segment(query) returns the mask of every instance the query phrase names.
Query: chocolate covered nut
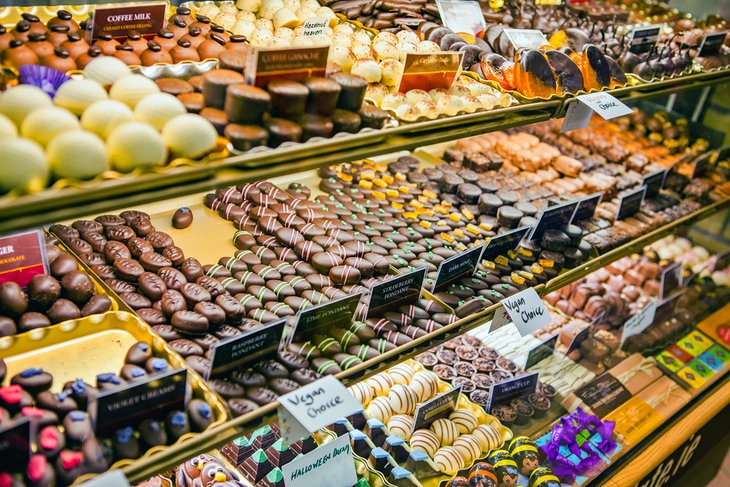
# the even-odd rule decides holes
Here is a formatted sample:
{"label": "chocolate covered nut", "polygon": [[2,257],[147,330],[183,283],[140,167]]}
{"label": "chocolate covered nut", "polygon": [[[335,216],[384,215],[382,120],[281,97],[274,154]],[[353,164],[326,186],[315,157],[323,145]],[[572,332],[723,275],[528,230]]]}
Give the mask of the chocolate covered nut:
{"label": "chocolate covered nut", "polygon": [[205,301],[211,301],[212,297],[210,293],[205,288],[198,284],[192,283],[185,283],[181,289],[181,293],[185,299],[187,303],[191,307],[200,302]]}
{"label": "chocolate covered nut", "polygon": [[36,394],[42,391],[47,390],[51,387],[53,377],[47,372],[38,368],[29,368],[11,377],[10,384],[17,384],[27,391],[32,394]]}
{"label": "chocolate covered nut", "polygon": [[78,264],[74,258],[70,255],[66,254],[63,254],[59,256],[51,263],[50,268],[51,274],[58,279],[62,278],[66,274],[70,272],[78,269]]}
{"label": "chocolate covered nut", "polygon": [[134,292],[129,293],[123,293],[119,295],[122,300],[126,304],[131,308],[135,310],[137,309],[148,308],[152,306],[152,302],[148,298],[141,294]]}
{"label": "chocolate covered nut", "polygon": [[169,344],[173,350],[179,354],[184,358],[193,355],[203,355],[204,351],[202,347],[198,344],[190,340],[186,339],[180,339],[169,342]]}
{"label": "chocolate covered nut", "polygon": [[120,225],[116,226],[106,227],[104,232],[107,238],[110,240],[118,241],[126,244],[131,238],[135,237],[135,231],[131,228],[125,225]]}
{"label": "chocolate covered nut", "polygon": [[71,301],[64,299],[59,299],[46,311],[46,315],[54,325],[68,320],[77,319],[81,317],[81,312],[77,306]]}
{"label": "chocolate covered nut", "polygon": [[360,272],[356,267],[346,265],[333,266],[329,271],[329,277],[335,282],[342,285],[347,285],[354,284],[360,281],[362,277]]}
{"label": "chocolate covered nut", "polygon": [[56,279],[51,276],[41,274],[33,277],[28,285],[28,296],[33,305],[45,310],[54,303],[61,295],[61,285]]}
{"label": "chocolate covered nut", "polygon": [[184,275],[186,279],[190,282],[195,282],[204,275],[203,268],[199,261],[197,259],[190,257],[185,260],[182,264],[180,269]]}
{"label": "chocolate covered nut", "polygon": [[172,267],[163,267],[157,271],[157,275],[162,279],[165,285],[169,289],[180,290],[187,281],[185,275],[178,270]]}
{"label": "chocolate covered nut", "polygon": [[129,349],[125,357],[125,363],[134,365],[143,366],[148,359],[152,357],[152,349],[150,345],[145,342],[137,342]]}
{"label": "chocolate covered nut", "polygon": [[125,258],[119,258],[114,261],[113,266],[120,279],[130,282],[137,282],[139,278],[145,271],[145,270],[140,263],[134,260]]}
{"label": "chocolate covered nut", "polygon": [[167,318],[161,310],[150,308],[136,309],[136,313],[139,317],[152,326],[165,324],[168,322]]}
{"label": "chocolate covered nut", "polygon": [[90,277],[82,271],[78,270],[67,273],[61,280],[61,284],[63,291],[63,295],[78,305],[82,305],[86,303],[93,293],[94,289],[94,284]]}
{"label": "chocolate covered nut", "polygon": [[205,317],[211,325],[219,325],[226,321],[226,312],[219,306],[210,302],[202,301],[195,304],[194,311]]}
{"label": "chocolate covered nut", "polygon": [[154,249],[150,243],[146,240],[142,238],[138,237],[133,237],[127,242],[127,246],[132,258],[138,259],[144,253],[150,252],[154,252]]}
{"label": "chocolate covered nut", "polygon": [[185,258],[183,251],[178,247],[173,245],[165,248],[162,252],[163,256],[171,261],[173,266],[180,266],[184,262]]}
{"label": "chocolate covered nut", "polygon": [[175,211],[172,218],[172,226],[177,229],[183,229],[188,228],[192,224],[193,220],[193,214],[191,210],[187,207],[183,207]]}
{"label": "chocolate covered nut", "polygon": [[163,294],[160,300],[160,304],[161,310],[166,316],[170,317],[177,312],[187,310],[187,305],[184,297],[179,291],[172,289],[167,289]]}
{"label": "chocolate covered nut", "polygon": [[144,272],[139,278],[139,289],[142,294],[155,301],[160,300],[163,294],[167,289],[164,280],[157,275],[151,272]]}
{"label": "chocolate covered nut", "polygon": [[181,310],[176,312],[172,315],[171,322],[172,326],[178,331],[185,334],[196,335],[203,335],[208,331],[209,323],[207,319],[202,315],[192,311]]}
{"label": "chocolate covered nut", "polygon": [[147,241],[151,244],[156,251],[161,252],[165,248],[174,245],[173,240],[171,236],[163,232],[158,231],[154,231],[145,236]]}
{"label": "chocolate covered nut", "polygon": [[172,262],[168,259],[162,255],[156,252],[147,252],[142,254],[139,258],[139,262],[142,267],[147,271],[152,272],[157,272],[161,269],[165,267],[172,267]]}

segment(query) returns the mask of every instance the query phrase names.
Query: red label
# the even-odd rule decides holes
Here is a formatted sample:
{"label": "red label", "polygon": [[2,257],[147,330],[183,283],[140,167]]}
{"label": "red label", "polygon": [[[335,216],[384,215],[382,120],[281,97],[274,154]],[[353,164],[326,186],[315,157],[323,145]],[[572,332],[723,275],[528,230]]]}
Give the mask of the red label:
{"label": "red label", "polygon": [[667,350],[672,355],[679,360],[685,364],[691,361],[694,357],[679,347],[675,344],[670,346]]}
{"label": "red label", "polygon": [[313,76],[322,77],[326,76],[329,46],[308,48],[254,48],[248,50],[245,70],[247,83],[259,87],[266,87],[271,80],[282,79],[297,81]]}
{"label": "red label", "polygon": [[34,275],[47,274],[47,260],[45,250],[45,240],[41,230],[33,230],[27,232],[19,233],[0,237],[0,283],[14,281],[22,287],[26,287]]}
{"label": "red label", "polygon": [[92,15],[92,25],[91,30],[87,32],[87,41],[95,39],[104,33],[116,38],[126,37],[129,31],[136,31],[143,35],[154,35],[165,25],[167,3],[156,3],[122,7],[96,8]]}
{"label": "red label", "polygon": [[434,89],[449,89],[453,84],[460,69],[463,53],[449,52],[427,54],[423,53],[407,53],[404,65],[404,71],[398,92],[404,93],[413,89],[419,89],[427,91]]}

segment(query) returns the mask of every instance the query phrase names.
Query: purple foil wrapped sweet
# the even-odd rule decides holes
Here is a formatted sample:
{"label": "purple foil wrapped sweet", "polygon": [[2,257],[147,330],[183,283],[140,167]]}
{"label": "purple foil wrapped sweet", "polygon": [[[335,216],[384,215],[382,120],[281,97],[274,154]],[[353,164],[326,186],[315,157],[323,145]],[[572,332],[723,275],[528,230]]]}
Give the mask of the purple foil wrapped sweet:
{"label": "purple foil wrapped sweet", "polygon": [[20,67],[19,71],[21,83],[36,86],[48,94],[52,99],[57,91],[62,84],[71,79],[69,76],[64,73],[46,66],[29,64]]}

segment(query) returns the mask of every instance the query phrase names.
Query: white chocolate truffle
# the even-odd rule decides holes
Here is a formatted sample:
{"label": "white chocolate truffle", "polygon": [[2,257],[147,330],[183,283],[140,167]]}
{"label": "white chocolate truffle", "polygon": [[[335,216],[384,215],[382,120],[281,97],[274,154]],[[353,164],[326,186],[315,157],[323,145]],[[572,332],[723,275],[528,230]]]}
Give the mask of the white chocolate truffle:
{"label": "white chocolate truffle", "polygon": [[109,94],[112,99],[123,102],[133,109],[140,100],[148,95],[160,92],[158,85],[150,79],[142,75],[133,74],[117,80],[111,87]]}
{"label": "white chocolate truffle", "polygon": [[400,30],[396,35],[397,41],[398,43],[405,42],[410,43],[416,45],[421,41],[418,36],[415,32],[408,30]]}
{"label": "white chocolate truffle", "polygon": [[225,30],[231,30],[237,21],[237,20],[234,14],[226,13],[219,13],[213,20],[213,22],[218,24],[222,26]]}
{"label": "white chocolate truffle", "polygon": [[421,116],[425,117],[431,120],[438,118],[439,114],[438,108],[434,102],[429,100],[430,101],[420,101],[415,104],[415,109],[419,112]]}
{"label": "white chocolate truffle", "polygon": [[273,37],[273,32],[265,29],[256,29],[253,34],[250,38],[251,45],[255,47],[266,47]]}
{"label": "white chocolate truffle", "polygon": [[516,103],[516,101],[510,94],[506,93],[500,93],[499,103],[501,107],[508,107]]}
{"label": "white chocolate truffle", "polygon": [[425,90],[417,89],[413,89],[408,91],[405,95],[406,102],[410,104],[414,104],[420,101],[431,101],[431,97]]}
{"label": "white chocolate truffle", "polygon": [[0,114],[4,115],[8,118],[18,127],[20,127],[24,119],[33,111],[39,108],[52,106],[51,98],[41,89],[31,85],[19,85],[0,93]]}
{"label": "white chocolate truffle", "polygon": [[48,163],[41,146],[32,140],[20,137],[0,139],[0,179],[0,191],[5,192],[16,190],[25,193],[30,193],[42,190],[47,184],[49,172]]}
{"label": "white chocolate truffle", "polygon": [[335,46],[343,46],[349,48],[352,44],[352,38],[348,35],[339,33],[335,33],[332,38],[332,44]]}
{"label": "white chocolate truffle", "polygon": [[285,27],[280,27],[282,28],[278,28],[273,32],[274,37],[284,39],[291,42],[293,40],[294,36],[294,32],[291,28]]}
{"label": "white chocolate truffle", "polygon": [[405,363],[401,363],[394,366],[387,370],[387,374],[388,373],[395,384],[402,384],[407,385],[411,380],[415,372],[411,366]]}
{"label": "white chocolate truffle", "polygon": [[161,135],[152,126],[138,122],[127,122],[115,128],[109,135],[107,139],[107,148],[112,169],[122,172],[130,172],[137,168],[146,168],[164,165],[167,159],[167,149]]}
{"label": "white chocolate truffle", "polygon": [[283,27],[294,28],[302,24],[302,21],[296,16],[294,12],[286,8],[282,8],[275,13],[273,19],[273,25],[275,29]]}
{"label": "white chocolate truffle", "polygon": [[130,74],[130,70],[126,63],[115,57],[111,56],[101,56],[94,59],[87,64],[83,70],[84,77],[95,81],[104,86],[109,86],[119,79]]}
{"label": "white chocolate truffle", "polygon": [[451,420],[444,418],[439,418],[431,424],[429,428],[436,436],[439,440],[442,446],[447,446],[452,444],[455,439],[459,436],[459,432],[455,424]]}
{"label": "white chocolate truffle", "polygon": [[255,25],[252,20],[239,19],[234,25],[232,29],[231,29],[234,34],[238,35],[242,35],[249,39],[252,36],[256,29]]}
{"label": "white chocolate truffle", "polygon": [[386,423],[390,417],[393,413],[387,398],[385,397],[377,397],[373,399],[365,410],[369,417],[375,418],[384,423]]}
{"label": "white chocolate truffle", "polygon": [[4,139],[17,137],[18,132],[17,128],[11,119],[4,115],[0,114],[0,140]]}
{"label": "white chocolate truffle", "polygon": [[449,418],[456,426],[460,434],[464,434],[471,433],[478,425],[478,421],[476,415],[468,409],[457,409],[450,414]]}
{"label": "white chocolate truffle", "polygon": [[374,56],[374,52],[370,45],[352,45],[351,48],[352,53],[356,60],[373,60]]}
{"label": "white chocolate truffle", "polygon": [[443,95],[447,94],[446,90],[439,88],[435,88],[437,89],[433,89],[428,92],[432,100],[436,103],[440,100]]}
{"label": "white chocolate truffle", "polygon": [[441,472],[447,475],[454,475],[459,470],[466,467],[466,460],[460,450],[460,449],[450,446],[444,446],[437,451],[434,456],[434,461]]}
{"label": "white chocolate truffle", "polygon": [[215,3],[209,2],[204,2],[200,7],[196,15],[201,15],[206,17],[213,18],[219,13],[219,7],[214,4]]}
{"label": "white chocolate truffle", "polygon": [[260,29],[265,30],[273,34],[274,28],[274,24],[272,20],[267,18],[257,18],[254,22],[256,29]]}
{"label": "white chocolate truffle", "polygon": [[309,37],[312,41],[313,45],[318,47],[330,45],[332,44],[332,38],[325,34],[319,34],[317,35]]}
{"label": "white chocolate truffle", "polygon": [[288,40],[282,38],[274,37],[268,42],[268,47],[277,48],[283,48],[290,47],[292,43]]}
{"label": "white chocolate truffle", "polygon": [[109,169],[109,162],[106,147],[102,139],[93,133],[78,129],[62,133],[55,137],[48,145],[46,155],[52,172],[56,178],[87,179],[93,178]]}
{"label": "white chocolate truffle", "polygon": [[250,12],[246,11],[239,11],[236,15],[237,22],[238,21],[244,20],[249,21],[253,24],[253,23],[256,19],[256,17],[255,13]]}
{"label": "white chocolate truffle", "polygon": [[498,102],[498,99],[494,96],[490,94],[485,93],[477,96],[476,98],[480,103],[483,110],[489,110],[493,109]]}
{"label": "white chocolate truffle", "polygon": [[396,46],[398,42],[398,37],[394,34],[390,32],[379,32],[373,39],[373,43],[381,42],[385,42],[391,44],[392,46]]}
{"label": "white chocolate truffle", "polygon": [[311,18],[317,17],[315,11],[308,8],[302,8],[298,9],[295,13],[296,15],[302,22]]}
{"label": "white chocolate truffle", "polygon": [[388,394],[388,400],[393,412],[397,414],[410,414],[415,410],[417,403],[417,398],[415,393],[409,386],[401,384],[395,384],[390,390]]}
{"label": "white chocolate truffle", "polygon": [[414,420],[411,416],[403,414],[398,414],[391,417],[388,422],[387,426],[391,433],[406,441],[410,439],[414,424]]}
{"label": "white chocolate truffle", "polygon": [[283,0],[265,0],[261,5],[258,11],[258,18],[264,18],[273,19],[275,13],[279,10],[285,7]]}
{"label": "white chocolate truffle", "polygon": [[240,10],[248,12],[252,12],[254,13],[259,11],[262,6],[263,0],[237,0],[236,7]]}
{"label": "white chocolate truffle", "polygon": [[454,441],[453,446],[460,450],[467,461],[467,464],[470,464],[481,456],[482,452],[480,440],[470,434],[463,434]]}
{"label": "white chocolate truffle", "polygon": [[311,10],[316,10],[320,7],[320,3],[316,0],[302,0],[301,3],[301,7],[303,8],[307,8]]}
{"label": "white chocolate truffle", "polygon": [[398,119],[407,122],[415,122],[420,116],[420,111],[413,106],[408,104],[398,106],[395,110],[395,114]]}
{"label": "white chocolate truffle", "polygon": [[[335,12],[331,8],[324,6],[314,9],[315,16],[318,17],[331,19],[330,26],[334,27],[338,23],[337,18]],[[305,8],[311,9],[311,7],[305,5]],[[332,22],[333,19],[336,22]]]}
{"label": "white chocolate truffle", "polygon": [[469,95],[467,96],[461,97],[464,103],[464,111],[467,113],[473,113],[481,109],[481,102],[474,96]]}
{"label": "white chocolate truffle", "polygon": [[440,47],[435,43],[431,41],[422,41],[417,44],[417,52],[422,53],[436,53],[441,51]]}
{"label": "white chocolate truffle", "polygon": [[381,104],[381,108],[387,110],[395,110],[402,105],[407,104],[404,93],[391,93],[383,98]]}
{"label": "white chocolate truffle", "polygon": [[129,122],[134,120],[134,115],[131,109],[124,103],[114,100],[100,100],[89,106],[84,112],[81,117],[81,126],[86,130],[95,133],[105,140],[113,129],[124,123]]}
{"label": "white chocolate truffle", "polygon": [[162,132],[163,139],[173,155],[173,156],[197,159],[205,155],[216,147],[217,133],[211,122],[200,116],[195,114],[185,114],[174,118],[167,123]]}
{"label": "white chocolate truffle", "polygon": [[299,0],[283,0],[284,4],[284,8],[286,8],[292,11],[293,12],[297,10],[302,7],[301,1]]}
{"label": "white chocolate truffle", "polygon": [[385,42],[381,41],[377,41],[372,44],[372,49],[375,54],[376,60],[381,61],[388,59],[399,60],[400,58],[400,53],[398,49],[395,45]]}
{"label": "white chocolate truffle", "polygon": [[373,396],[387,396],[390,389],[394,384],[393,380],[388,374],[384,373],[379,373],[366,380],[366,382],[371,388],[373,392]]}
{"label": "white chocolate truffle", "polygon": [[36,110],[26,117],[22,123],[20,132],[22,136],[35,141],[45,148],[56,135],[65,131],[76,130],[80,128],[79,122],[77,117],[66,109],[51,106]]}
{"label": "white chocolate truffle", "polygon": [[349,72],[355,60],[355,58],[349,48],[344,46],[335,46],[330,49],[329,61],[332,63],[336,63],[343,70],[341,71]]}
{"label": "white chocolate truffle", "polygon": [[366,90],[365,99],[373,102],[378,106],[380,106],[384,98],[390,94],[389,89],[385,85],[378,83],[369,84]]}
{"label": "white chocolate truffle", "polygon": [[416,449],[421,451],[432,458],[439,448],[439,440],[435,434],[432,431],[424,429],[420,429],[412,433],[410,440],[410,445],[412,449]]}
{"label": "white chocolate truffle", "polygon": [[[107,93],[104,89],[98,82],[87,79],[73,79],[63,84],[58,90],[54,99],[54,104],[67,109],[79,117],[88,106],[99,100],[104,100],[108,98]],[[153,81],[149,80],[153,85],[157,86]]]}
{"label": "white chocolate truffle", "polygon": [[437,103],[437,106],[440,112],[444,114],[449,116],[453,116],[457,114],[464,109],[464,101],[459,97],[448,94],[444,94]]}
{"label": "white chocolate truffle", "polygon": [[364,382],[360,382],[348,387],[348,390],[355,399],[363,405],[367,405],[371,401],[372,397],[372,391],[370,387]]}
{"label": "white chocolate truffle", "polygon": [[352,64],[351,73],[358,75],[366,79],[370,83],[380,82],[382,75],[379,64],[375,60],[359,59]]}
{"label": "white chocolate truffle", "polygon": [[368,45],[372,44],[372,39],[370,35],[367,31],[363,30],[358,30],[352,34],[352,44],[361,44]]}
{"label": "white chocolate truffle", "polygon": [[467,87],[456,84],[453,84],[448,91],[449,91],[449,93],[456,96],[463,97],[471,95],[471,93]]}
{"label": "white chocolate truffle", "polygon": [[429,371],[419,371],[414,375],[410,385],[418,397],[419,403],[427,400],[434,396],[438,391],[438,379],[434,373]]}
{"label": "white chocolate truffle", "polygon": [[493,425],[485,424],[477,427],[471,434],[479,440],[481,444],[482,451],[487,452],[500,446],[503,441],[500,433]]}
{"label": "white chocolate truffle", "polygon": [[405,58],[405,54],[410,53],[416,53],[417,51],[417,45],[409,42],[400,42],[397,47],[400,52],[402,57]]}
{"label": "white chocolate truffle", "polygon": [[350,36],[352,36],[354,32],[354,28],[348,23],[340,23],[333,28],[334,34],[340,34]]}
{"label": "white chocolate truffle", "polygon": [[222,2],[220,5],[219,15],[222,14],[230,14],[234,15],[238,12],[238,8],[236,6],[233,2]]}
{"label": "white chocolate truffle", "polygon": [[293,47],[315,47],[315,42],[313,38],[309,37],[302,36],[298,36],[293,39],[292,44]]}
{"label": "white chocolate truffle", "polygon": [[137,104],[134,110],[134,118],[138,121],[150,124],[159,131],[163,129],[167,122],[177,116],[187,113],[185,107],[180,100],[176,97],[167,93],[156,93],[142,98]]}

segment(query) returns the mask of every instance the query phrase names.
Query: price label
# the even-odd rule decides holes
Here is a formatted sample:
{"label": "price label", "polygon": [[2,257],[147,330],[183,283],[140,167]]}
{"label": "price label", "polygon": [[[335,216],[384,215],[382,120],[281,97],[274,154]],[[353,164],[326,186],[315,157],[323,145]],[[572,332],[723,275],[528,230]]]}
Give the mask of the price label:
{"label": "price label", "polygon": [[347,329],[351,323],[358,304],[362,296],[362,293],[357,293],[319,305],[307,308],[298,313],[298,322],[296,328],[296,333],[309,339],[319,332],[325,330],[332,328],[343,328]]}
{"label": "price label", "polygon": [[426,273],[425,267],[414,271],[403,274],[379,283],[373,286],[371,290],[367,316],[369,318],[382,316],[385,312],[391,309],[395,309],[403,305],[412,304],[420,298],[421,291]]}
{"label": "price label", "polygon": [[570,224],[573,218],[575,212],[578,207],[579,201],[575,201],[553,206],[542,211],[539,216],[537,224],[533,228],[528,240],[533,241],[537,241],[541,238],[544,231],[550,228],[555,229]]}
{"label": "price label", "polygon": [[462,386],[460,386],[435,397],[419,405],[415,413],[413,431],[423,428],[426,428],[437,419],[448,417],[458,404],[458,399],[461,392]]}
{"label": "price label", "polygon": [[633,191],[628,193],[621,197],[619,207],[616,218],[617,221],[632,216],[639,211],[643,202],[646,192],[646,187],[643,186]]}
{"label": "price label", "polygon": [[720,32],[718,33],[708,34],[703,38],[698,54],[699,57],[705,57],[711,55],[717,54],[720,48],[724,43],[727,32]]}
{"label": "price label", "polygon": [[15,282],[22,287],[26,287],[32,278],[36,275],[48,273],[48,264],[46,255],[44,234],[41,230],[33,230],[0,236],[0,283],[7,282]]}
{"label": "price label", "polygon": [[321,46],[319,47],[291,48],[249,48],[247,52],[245,72],[247,84],[263,87],[267,86],[270,81],[277,79],[284,79],[296,81],[309,77],[317,76],[322,77],[326,75],[329,46]]}
{"label": "price label", "polygon": [[660,170],[645,176],[644,176],[642,184],[646,187],[646,191],[645,198],[652,198],[656,197],[664,186],[668,170]]}
{"label": "price label", "polygon": [[457,33],[467,33],[479,37],[486,30],[486,23],[479,2],[472,0],[436,0],[437,7],[441,18],[442,24]]}
{"label": "price label", "polygon": [[625,322],[622,331],[620,345],[622,349],[626,340],[631,336],[639,334],[648,328],[654,322],[657,306],[657,299],[653,298],[651,302],[640,311]]}
{"label": "price label", "polygon": [[506,35],[516,51],[523,49],[539,49],[549,44],[549,42],[545,35],[540,30],[534,29],[517,29],[505,28],[502,32]]}
{"label": "price label", "polygon": [[575,101],[570,104],[567,111],[561,128],[561,132],[566,132],[587,127],[590,121],[592,112],[596,113],[605,120],[607,120],[628,115],[632,113],[632,109],[613,96],[605,92],[598,92],[577,96]]}
{"label": "price label", "polygon": [[429,91],[433,89],[450,89],[460,71],[464,52],[416,53],[408,52],[404,62],[404,68],[399,87],[399,93],[405,93],[414,89]]}
{"label": "price label", "polygon": [[173,410],[184,410],[186,402],[187,381],[187,369],[178,369],[163,373],[155,374],[146,379],[98,393],[89,406],[89,412],[95,431],[99,435],[106,435],[125,426],[138,423],[145,419],[164,417],[167,413]]}
{"label": "price label", "polygon": [[658,39],[661,28],[661,25],[650,25],[650,26],[634,28],[630,43],[630,51],[637,54],[649,52],[656,43]]}
{"label": "price label", "polygon": [[[22,472],[30,459],[31,451],[31,427],[30,418],[25,418],[15,421],[9,421],[9,426],[0,429],[0,472]],[[5,421],[9,418],[3,418]]]}
{"label": "price label", "polygon": [[506,403],[517,397],[521,397],[528,394],[534,393],[537,389],[539,374],[537,372],[523,375],[500,382],[492,383],[486,409],[489,412],[494,405]]}
{"label": "price label", "polygon": [[479,262],[483,250],[482,245],[471,249],[442,261],[438,269],[437,276],[432,289],[434,293],[444,289],[450,284],[466,276],[472,276]]}
{"label": "price label", "polygon": [[130,487],[129,481],[121,470],[113,470],[108,472],[107,472],[81,484],[84,487]]}
{"label": "price label", "polygon": [[487,260],[492,261],[497,257],[501,255],[505,255],[511,250],[515,250],[524,237],[533,227],[525,227],[519,228],[491,238],[488,243],[484,246],[484,250],[481,256],[480,260]]}
{"label": "price label", "polygon": [[528,352],[526,363],[524,369],[527,370],[553,354],[558,339],[558,335],[557,333]]}
{"label": "price label", "polygon": [[306,37],[311,37],[326,34],[330,23],[330,19],[326,17],[313,17],[315,18],[310,18],[304,21],[301,32],[301,36]]}
{"label": "price label", "polygon": [[321,487],[351,487],[357,483],[357,477],[353,455],[348,435],[343,435],[288,463],[281,466],[285,487],[311,487],[315,485]]}
{"label": "price label", "polygon": [[288,320],[284,318],[262,326],[217,342],[210,349],[210,367],[205,378],[209,379],[216,375],[256,360],[273,352],[283,347],[283,339]]}
{"label": "price label", "polygon": [[548,311],[540,297],[537,293],[534,288],[528,288],[522,291],[502,300],[501,303],[504,309],[503,313],[496,312],[490,332],[503,326],[510,320],[515,324],[521,336],[525,336],[550,324],[551,318]]}
{"label": "price label", "polygon": [[661,294],[660,296],[662,301],[668,299],[682,284],[682,278],[683,268],[681,262],[676,262],[667,267],[662,271],[660,284]]}
{"label": "price label", "polygon": [[598,205],[601,201],[604,193],[600,192],[588,196],[578,201],[578,206],[573,217],[572,221],[583,221],[592,218]]}
{"label": "price label", "polygon": [[86,39],[89,43],[100,36],[108,34],[115,38],[126,38],[129,31],[136,31],[143,35],[154,35],[165,26],[167,2],[156,2],[121,7],[96,7],[90,16],[91,28],[86,31]]}
{"label": "price label", "polygon": [[308,435],[332,423],[335,418],[346,417],[363,407],[349,392],[340,381],[333,376],[325,376],[325,377],[279,397],[280,406],[278,409],[279,419],[284,437],[289,443],[293,443]]}

